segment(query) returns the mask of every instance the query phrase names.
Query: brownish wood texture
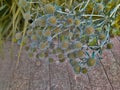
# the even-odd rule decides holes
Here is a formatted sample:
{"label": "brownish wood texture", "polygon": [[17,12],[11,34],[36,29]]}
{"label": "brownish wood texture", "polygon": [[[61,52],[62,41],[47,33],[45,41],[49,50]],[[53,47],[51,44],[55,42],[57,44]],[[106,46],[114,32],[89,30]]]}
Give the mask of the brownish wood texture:
{"label": "brownish wood texture", "polygon": [[83,74],[77,75],[74,74],[71,67],[67,61],[63,63],[59,64],[55,63],[49,64],[45,61],[37,62],[34,60],[29,59],[27,55],[23,49],[20,59],[20,61],[17,68],[15,68],[15,64],[16,64],[19,47],[16,45],[15,44],[11,52],[11,47],[10,42],[6,42],[3,49],[4,55],[2,54],[0,54],[0,90],[120,90],[120,37],[118,37],[113,39],[112,40],[113,44],[114,42],[114,46],[112,50],[105,50],[103,54],[104,58],[104,59],[100,61],[100,63],[90,70],[89,70],[88,74],[84,75]]}

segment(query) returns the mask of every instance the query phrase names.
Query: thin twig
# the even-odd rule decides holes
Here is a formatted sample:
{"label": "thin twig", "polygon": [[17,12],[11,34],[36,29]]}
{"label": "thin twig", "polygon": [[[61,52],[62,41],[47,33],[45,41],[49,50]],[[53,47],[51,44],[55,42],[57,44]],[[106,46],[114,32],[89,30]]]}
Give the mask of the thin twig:
{"label": "thin twig", "polygon": [[91,90],[92,90],[92,87],[90,79],[88,72],[87,75],[89,83]]}
{"label": "thin twig", "polygon": [[80,16],[84,16],[87,17],[85,16],[96,17],[104,17],[102,18],[106,17],[104,15],[100,15],[92,14],[84,14]]}
{"label": "thin twig", "polygon": [[115,15],[117,11],[120,6],[120,4],[118,4],[113,10],[111,14],[110,15],[111,18],[113,15],[114,14]]}
{"label": "thin twig", "polygon": [[85,10],[85,9],[88,5],[90,1],[91,0],[88,0],[86,4],[83,9],[80,10],[81,13],[83,10]]}

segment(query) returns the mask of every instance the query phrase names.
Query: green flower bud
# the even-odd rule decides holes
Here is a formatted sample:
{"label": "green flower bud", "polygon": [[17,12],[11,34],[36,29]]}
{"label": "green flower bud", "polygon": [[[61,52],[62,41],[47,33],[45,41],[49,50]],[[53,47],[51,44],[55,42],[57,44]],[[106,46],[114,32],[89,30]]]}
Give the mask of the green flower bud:
{"label": "green flower bud", "polygon": [[73,60],[70,60],[70,64],[73,66],[74,66],[78,65],[77,61]]}
{"label": "green flower bud", "polygon": [[95,38],[87,44],[90,46],[96,46],[97,44],[97,39]]}
{"label": "green flower bud", "polygon": [[85,74],[89,71],[85,68],[82,68],[81,71],[84,75]]}
{"label": "green flower bud", "polygon": [[61,59],[65,58],[64,57],[64,54],[62,53],[60,54],[58,54],[58,58]]}
{"label": "green flower bud", "polygon": [[38,54],[37,55],[36,57],[40,59],[44,59],[45,58],[45,54],[46,53],[42,52]]}
{"label": "green flower bud", "polygon": [[90,58],[89,58],[87,62],[87,65],[90,66],[94,66],[96,63],[96,59]]}
{"label": "green flower bud", "polygon": [[29,52],[28,55],[29,57],[33,57],[34,56],[33,52]]}
{"label": "green flower bud", "polygon": [[63,50],[62,49],[58,47],[58,48],[53,49],[53,53],[55,54],[59,53],[63,53]]}
{"label": "green flower bud", "polygon": [[82,68],[78,65],[76,66],[74,66],[74,72],[77,74],[79,74],[81,69]]}
{"label": "green flower bud", "polygon": [[64,62],[65,60],[65,58],[61,58],[63,59],[59,59],[59,62]]}
{"label": "green flower bud", "polygon": [[76,57],[83,57],[84,56],[84,52],[81,50],[75,52]]}
{"label": "green flower bud", "polygon": [[107,49],[112,49],[113,48],[113,44],[112,43],[108,43],[107,45]]}
{"label": "green flower bud", "polygon": [[75,57],[75,53],[70,53],[66,56],[68,56],[68,58],[73,59],[77,58]]}
{"label": "green flower bud", "polygon": [[17,41],[17,39],[16,38],[12,38],[12,42],[16,43]]}

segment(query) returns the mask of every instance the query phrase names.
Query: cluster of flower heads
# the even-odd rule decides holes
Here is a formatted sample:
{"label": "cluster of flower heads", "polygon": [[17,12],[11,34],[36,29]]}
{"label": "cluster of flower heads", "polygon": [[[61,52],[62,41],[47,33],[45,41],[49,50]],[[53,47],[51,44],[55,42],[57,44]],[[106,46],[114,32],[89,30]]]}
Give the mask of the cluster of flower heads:
{"label": "cluster of flower heads", "polygon": [[110,41],[110,32],[111,22],[109,18],[110,17],[107,17],[103,11],[104,7],[102,4],[96,4],[99,6],[97,6],[100,10],[97,15],[91,14],[86,14],[86,12],[84,9],[79,12],[74,12],[70,11],[67,9],[63,12],[61,8],[51,4],[48,4],[44,6],[44,12],[45,14],[34,20],[30,25],[24,37],[22,37],[22,32],[17,32],[15,36],[17,43],[20,44],[24,45],[26,50],[27,50],[30,57],[34,57],[34,55],[37,60],[48,60],[50,63],[55,62],[64,62],[69,61],[75,73],[80,74],[78,73],[82,73],[86,74],[89,68],[95,66],[99,61],[101,58],[102,52],[105,48],[110,49],[114,46],[113,45]]}

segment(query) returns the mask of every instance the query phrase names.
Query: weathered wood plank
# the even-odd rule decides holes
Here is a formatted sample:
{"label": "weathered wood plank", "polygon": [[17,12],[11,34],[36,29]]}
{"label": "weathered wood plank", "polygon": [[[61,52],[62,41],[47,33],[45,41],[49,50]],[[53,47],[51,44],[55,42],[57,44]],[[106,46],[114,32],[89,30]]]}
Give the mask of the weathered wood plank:
{"label": "weathered wood plank", "polygon": [[33,67],[32,66],[32,70],[30,78],[30,86],[29,90],[50,90],[49,87],[50,87],[49,84],[50,86],[49,79],[49,65],[44,61],[39,62],[42,64],[35,63]]}
{"label": "weathered wood plank", "polygon": [[48,78],[49,71],[48,64],[47,67],[45,63],[40,64],[40,67],[38,61],[36,64],[35,60],[30,60],[28,56],[25,51],[24,49],[21,54],[20,61],[17,68],[16,67],[16,62],[18,57],[17,54],[18,56],[19,46],[17,45],[13,45],[13,49],[11,51],[11,42],[6,42],[4,46],[6,48],[2,49],[5,51],[1,53],[4,53],[4,57],[1,57],[0,55],[0,90],[47,90],[46,88],[50,87],[49,86],[48,81],[49,83],[49,76]]}
{"label": "weathered wood plank", "polygon": [[120,42],[120,36],[116,38],[119,40]]}
{"label": "weathered wood plank", "polygon": [[[118,58],[120,58],[119,55],[120,57],[119,53],[120,55],[120,51],[119,47],[120,49],[119,45],[120,45],[119,41],[115,41],[118,39],[113,39],[115,40],[112,40],[114,44],[114,47],[112,50],[116,56],[114,58],[113,55],[111,52],[111,51],[108,50],[104,51],[104,55],[103,56],[104,58],[101,63],[103,64],[95,67],[94,68],[94,69],[88,73],[88,74],[90,78],[90,80],[92,87],[93,90],[99,89],[102,90],[119,90],[120,88],[119,89],[120,85],[120,78],[119,80],[120,76],[120,68],[118,64],[115,59],[117,57],[119,57],[116,59],[120,60]],[[109,85],[108,82],[105,81],[109,81]],[[115,50],[117,51],[115,52],[114,50]],[[107,75],[107,76],[105,75],[106,73]],[[117,49],[113,49],[115,48]],[[105,72],[104,70],[105,68]],[[111,87],[110,85],[111,83]]]}
{"label": "weathered wood plank", "polygon": [[103,66],[104,64],[104,68],[107,74],[110,81],[108,82],[111,83],[111,86],[114,88],[111,90],[119,90],[120,88],[120,67],[117,63],[114,57],[113,58],[113,53],[112,55],[111,51],[107,51],[106,53],[108,54],[105,56],[103,57],[105,57],[102,61]]}
{"label": "weathered wood plank", "polygon": [[[6,42],[4,51],[5,55],[4,60],[0,55],[0,90],[119,90],[120,88],[120,46],[120,42],[117,38],[113,38],[112,41],[114,45],[113,49],[111,51],[105,50],[103,55],[105,59],[101,60],[103,66],[100,64],[89,70],[88,74],[84,75],[83,74],[77,75],[74,74],[71,67],[68,63],[69,62],[59,64],[53,63],[49,65],[45,60],[41,61],[41,64],[35,62],[35,60],[30,60],[25,52],[23,51],[21,56],[19,64],[17,69],[15,69],[15,65],[17,58],[17,54],[20,48],[15,45],[13,51],[13,57],[11,57],[10,48],[10,42],[7,43]],[[107,75],[106,77],[104,70],[106,71]],[[110,83],[108,81],[107,76],[108,76]],[[104,65],[104,69],[103,67]]]}
{"label": "weathered wood plank", "polygon": [[[14,69],[15,63],[15,57],[12,57],[11,54],[11,45],[10,44],[12,43],[8,42],[6,42],[5,41],[4,46],[2,49],[3,52],[1,52],[2,54],[1,55],[3,56],[0,56],[0,90],[9,90],[9,87],[11,82],[12,74]],[[15,51],[14,49],[13,51]]]}
{"label": "weathered wood plank", "polygon": [[112,53],[117,63],[117,65],[118,63],[120,67],[120,41],[116,38],[115,38],[111,40],[114,45],[113,50],[112,48]]}
{"label": "weathered wood plank", "polygon": [[15,70],[14,75],[13,82],[11,86],[11,90],[49,90],[47,89],[49,86],[49,69],[47,64],[43,61],[39,62],[38,60],[36,63],[36,60],[33,60],[26,56],[28,55],[23,51],[21,55],[20,62],[19,60],[18,68]]}
{"label": "weathered wood plank", "polygon": [[100,64],[95,67],[94,68],[93,70],[88,73],[88,74],[90,78],[91,83],[93,87],[93,90],[99,89],[102,90],[119,90],[120,88],[119,89],[120,85],[120,78],[119,80],[120,76],[120,68],[116,61],[115,60],[112,53],[110,52],[112,51],[106,50],[105,50],[103,54],[104,59],[102,61],[101,59],[101,64]]}
{"label": "weathered wood plank", "polygon": [[[30,74],[31,70],[30,69],[30,64],[26,62],[26,61],[29,59],[25,57],[21,57],[19,64],[17,68],[15,66],[14,68],[13,77],[11,78],[11,82],[10,87],[11,85],[10,90],[29,90],[29,86]],[[17,61],[17,58],[16,59]]]}
{"label": "weathered wood plank", "polygon": [[54,63],[51,63],[50,66],[50,79],[51,85],[50,90],[72,90],[70,86],[70,83],[68,74],[65,62],[63,63],[58,64]]}
{"label": "weathered wood plank", "polygon": [[[27,55],[24,50],[22,50],[21,57],[20,56],[20,61],[17,68],[16,67],[16,62],[14,68],[14,72],[12,74],[11,83],[9,89],[10,90],[29,90],[29,86],[30,74],[31,70],[30,67],[32,64],[30,62],[29,57],[28,59]],[[19,47],[18,45],[18,47],[14,47],[15,50],[17,50],[12,53],[14,53],[13,58],[15,54],[18,55]],[[17,62],[18,58],[18,56],[15,56],[17,57],[13,59]]]}

